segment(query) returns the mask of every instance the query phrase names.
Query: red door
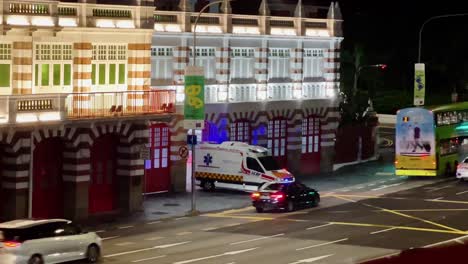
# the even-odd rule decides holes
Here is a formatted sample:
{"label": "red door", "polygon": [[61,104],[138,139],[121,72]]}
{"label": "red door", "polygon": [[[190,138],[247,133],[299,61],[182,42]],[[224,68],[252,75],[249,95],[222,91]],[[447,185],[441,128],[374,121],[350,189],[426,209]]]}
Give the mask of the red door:
{"label": "red door", "polygon": [[237,120],[236,122],[232,123],[231,124],[230,137],[231,141],[235,141],[242,142],[249,144],[250,144],[251,135],[250,137],[251,131],[250,122],[246,120]]}
{"label": "red door", "polygon": [[91,174],[89,192],[89,213],[93,214],[112,211],[116,208],[117,200],[117,179],[116,174],[117,146],[119,142],[118,136],[110,134],[96,139],[91,149]]}
{"label": "red door", "polygon": [[63,217],[63,190],[62,165],[64,145],[60,138],[49,138],[36,145],[33,154],[33,179],[32,202],[32,218],[56,218]]}
{"label": "red door", "polygon": [[271,151],[274,158],[275,157],[281,167],[286,168],[287,164],[287,123],[285,119],[281,118],[276,118],[269,121],[268,126],[268,147]]}
{"label": "red door", "polygon": [[150,193],[165,192],[169,191],[171,182],[170,179],[169,163],[170,137],[169,128],[164,124],[155,124],[150,127],[150,154],[151,160],[145,161],[145,176],[144,193]]}
{"label": "red door", "polygon": [[320,124],[320,118],[312,116],[307,118],[303,119],[302,128],[302,144],[301,167],[301,172],[305,174],[315,174],[320,172],[320,152],[321,154],[320,145],[320,137],[321,133]]}

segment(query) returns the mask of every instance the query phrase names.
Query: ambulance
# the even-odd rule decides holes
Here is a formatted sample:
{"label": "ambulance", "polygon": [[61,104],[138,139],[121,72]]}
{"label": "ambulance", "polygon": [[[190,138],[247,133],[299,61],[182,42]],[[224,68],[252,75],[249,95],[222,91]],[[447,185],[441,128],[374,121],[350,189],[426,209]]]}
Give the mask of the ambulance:
{"label": "ambulance", "polygon": [[268,149],[262,147],[249,145],[241,142],[224,142],[220,144],[203,143],[197,146],[195,154],[195,176],[197,183],[205,190],[214,190],[216,187],[247,191],[257,191],[259,186],[267,182],[273,182],[286,183],[295,181],[294,176],[285,169],[281,168],[271,155]]}

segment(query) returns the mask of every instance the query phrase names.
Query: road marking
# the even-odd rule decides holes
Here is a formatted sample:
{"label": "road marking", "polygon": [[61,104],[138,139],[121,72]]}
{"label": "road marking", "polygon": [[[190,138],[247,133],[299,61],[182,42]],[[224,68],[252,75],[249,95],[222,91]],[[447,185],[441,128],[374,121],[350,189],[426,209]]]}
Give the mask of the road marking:
{"label": "road marking", "polygon": [[114,257],[119,256],[137,253],[141,252],[148,251],[156,249],[163,249],[167,248],[181,245],[186,244],[192,242],[190,241],[186,241],[184,242],[180,242],[178,243],[161,245],[148,248],[144,248],[142,249],[124,252],[117,253],[104,256],[106,258]]}
{"label": "road marking", "polygon": [[135,242],[124,242],[115,244],[117,246],[126,246],[135,244]]}
{"label": "road marking", "polygon": [[[417,220],[446,229],[457,232],[463,232],[463,231],[447,226],[440,224],[427,220],[417,217],[409,215],[392,210],[376,206],[371,205],[366,203],[361,203],[361,204],[372,208],[379,209],[383,211],[401,216],[408,218]],[[358,202],[350,199],[346,199],[342,197],[338,196],[335,197],[351,201]],[[443,201],[441,200],[436,200],[439,201]]]}
{"label": "road marking", "polygon": [[433,188],[427,191],[427,192],[431,192],[444,189],[447,188],[454,186],[452,185],[448,185],[441,187],[437,188]]}
{"label": "road marking", "polygon": [[251,251],[259,248],[257,247],[254,248],[246,249],[243,250],[226,252],[222,254],[215,255],[204,257],[193,259],[182,261],[172,263],[175,264],[184,264],[188,263],[197,262],[203,260],[215,258],[222,257],[222,256],[235,255]]}
{"label": "road marking", "polygon": [[432,244],[424,246],[423,248],[427,248],[431,247],[436,246],[447,243],[457,240],[468,238],[468,235],[464,235],[466,236],[463,236],[451,239],[444,241],[439,242]]}
{"label": "road marking", "polygon": [[127,229],[135,227],[133,226],[121,226],[123,227],[118,227],[118,229]]}
{"label": "road marking", "polygon": [[328,211],[328,213],[349,213],[354,211]]}
{"label": "road marking", "polygon": [[392,172],[378,172],[374,174],[377,176],[392,176],[395,174]]}
{"label": "road marking", "polygon": [[241,223],[232,223],[234,224],[230,224],[223,226],[226,227],[231,227],[241,225]]}
{"label": "road marking", "polygon": [[202,231],[210,231],[218,229],[217,227],[210,227],[202,229]]}
{"label": "road marking", "polygon": [[439,197],[434,199],[432,200],[441,200],[445,197]]}
{"label": "road marking", "polygon": [[104,230],[100,230],[96,231],[93,232],[97,233],[102,233],[107,231]]}
{"label": "road marking", "polygon": [[372,183],[367,185],[369,187],[371,187],[376,185],[376,183]]}
{"label": "road marking", "polygon": [[254,208],[250,206],[248,207],[237,209],[232,209],[221,212],[221,214],[226,214],[235,213],[247,211],[252,211],[253,209]]}
{"label": "road marking", "polygon": [[365,227],[375,227],[388,228],[392,228],[404,230],[418,231],[427,232],[443,233],[452,234],[459,234],[464,235],[468,234],[468,232],[459,231],[461,232],[446,230],[438,229],[420,228],[404,226],[397,226],[383,225],[375,224],[359,223],[339,222],[332,222],[333,224],[338,225],[360,226]]}
{"label": "road marking", "polygon": [[404,184],[402,183],[394,183],[396,184],[385,185],[381,187],[377,188],[371,189],[371,191],[376,191],[392,187],[398,186]]}
{"label": "road marking", "polygon": [[460,195],[466,193],[468,193],[468,191],[462,191],[464,192],[460,192],[456,193],[456,195]]}
{"label": "road marking", "polygon": [[166,255],[163,255],[159,256],[148,258],[136,260],[132,261],[132,263],[144,262],[145,261],[157,259],[161,258],[166,257]]}
{"label": "road marking", "polygon": [[[393,211],[400,212],[435,212],[452,211],[468,211],[468,209],[464,208],[460,208],[462,209],[411,209],[399,210],[395,210]],[[374,210],[377,211],[382,211],[380,210]]]}
{"label": "road marking", "polygon": [[155,222],[151,222],[147,223],[147,225],[151,225],[161,223],[161,221],[153,221]]}
{"label": "road marking", "polygon": [[241,241],[236,242],[232,243],[229,244],[231,245],[235,245],[247,243],[256,241],[268,239],[277,237],[282,236],[285,234],[283,233],[279,234],[278,234],[270,236],[265,236],[253,239]]}
{"label": "road marking", "polygon": [[286,219],[287,221],[296,222],[309,222],[309,220],[297,219]]}
{"label": "road marking", "polygon": [[267,220],[273,220],[276,218],[269,217],[265,217],[247,216],[237,216],[233,215],[215,214],[205,214],[201,216],[205,216],[209,217],[226,218],[243,219],[260,220],[258,221]]}
{"label": "road marking", "polygon": [[329,242],[319,244],[310,246],[297,249],[295,250],[297,251],[304,250],[306,249],[318,247],[332,244],[337,243],[348,240],[348,238],[344,238],[344,239],[337,240]]}
{"label": "road marking", "polygon": [[326,255],[312,258],[300,260],[295,262],[291,262],[290,264],[294,264],[307,263],[311,263],[322,259],[327,258],[334,255],[335,254],[329,254],[331,255]]}
{"label": "road marking", "polygon": [[178,217],[180,218],[175,218],[176,221],[180,220],[187,219],[187,217]]}
{"label": "road marking", "polygon": [[391,228],[390,228],[378,231],[372,232],[369,234],[376,234],[385,232],[390,231],[395,229],[397,229],[393,227]]}
{"label": "road marking", "polygon": [[103,241],[106,240],[114,239],[119,237],[121,236],[110,236],[112,237],[108,237],[102,238]]}
{"label": "road marking", "polygon": [[149,241],[153,241],[162,239],[165,237],[160,237],[159,236],[155,237],[147,238],[144,240]]}
{"label": "road marking", "polygon": [[311,230],[319,228],[328,226],[332,225],[332,223],[329,223],[325,224],[317,226],[306,228],[306,230]]}
{"label": "road marking", "polygon": [[336,195],[332,196],[335,197],[335,198],[347,201],[354,203],[357,203],[357,201],[351,199],[345,198],[340,195],[341,196]]}
{"label": "road marking", "polygon": [[192,234],[192,232],[181,232],[176,234],[177,236],[181,236],[185,235]]}
{"label": "road marking", "polygon": [[467,201],[463,201],[447,200],[436,200],[430,199],[426,199],[423,201],[434,202],[450,203],[461,204],[468,204],[468,202]]}

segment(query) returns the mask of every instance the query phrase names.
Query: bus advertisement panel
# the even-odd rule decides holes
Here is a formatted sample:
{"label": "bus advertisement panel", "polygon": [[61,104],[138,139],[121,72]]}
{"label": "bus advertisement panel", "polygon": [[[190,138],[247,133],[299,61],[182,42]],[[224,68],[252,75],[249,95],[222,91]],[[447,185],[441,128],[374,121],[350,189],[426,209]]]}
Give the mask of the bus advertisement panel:
{"label": "bus advertisement panel", "polygon": [[435,132],[433,113],[427,109],[419,108],[407,108],[399,111],[397,115],[395,145],[396,158],[395,165],[397,175],[406,175],[410,176],[427,175],[436,175],[436,165]]}

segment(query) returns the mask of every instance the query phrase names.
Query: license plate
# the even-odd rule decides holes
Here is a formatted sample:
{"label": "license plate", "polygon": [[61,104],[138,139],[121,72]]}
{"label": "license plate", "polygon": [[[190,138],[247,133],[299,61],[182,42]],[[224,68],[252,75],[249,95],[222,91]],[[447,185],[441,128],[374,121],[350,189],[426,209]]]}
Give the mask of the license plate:
{"label": "license plate", "polygon": [[266,200],[264,199],[270,199],[270,197],[268,196],[263,195],[259,198]]}

